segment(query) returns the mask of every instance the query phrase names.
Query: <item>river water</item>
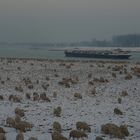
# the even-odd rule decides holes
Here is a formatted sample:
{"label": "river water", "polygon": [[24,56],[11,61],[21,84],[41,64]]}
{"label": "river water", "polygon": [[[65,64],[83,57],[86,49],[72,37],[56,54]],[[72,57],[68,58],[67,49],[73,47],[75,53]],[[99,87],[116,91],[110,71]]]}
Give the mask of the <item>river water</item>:
{"label": "river water", "polygon": [[[35,47],[28,45],[21,45],[23,46],[15,45],[0,45],[0,57],[13,57],[30,58],[39,58],[56,59],[81,59],[79,58],[69,58],[65,57],[64,51],[57,51],[62,48],[60,47],[56,49],[59,49],[55,51],[55,49],[52,47],[46,47],[42,46],[44,47],[36,46]],[[140,52],[133,52],[131,57],[130,57],[129,61],[140,61]],[[50,49],[54,49],[53,51],[50,51]],[[85,59],[87,59],[86,57]],[[93,57],[92,59],[94,59]]]}

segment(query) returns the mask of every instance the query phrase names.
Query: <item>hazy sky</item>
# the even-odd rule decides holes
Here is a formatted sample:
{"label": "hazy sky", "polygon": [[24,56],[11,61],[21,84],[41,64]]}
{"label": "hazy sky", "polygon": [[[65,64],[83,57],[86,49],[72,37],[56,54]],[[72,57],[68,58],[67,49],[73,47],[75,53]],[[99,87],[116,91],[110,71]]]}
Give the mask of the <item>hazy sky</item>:
{"label": "hazy sky", "polygon": [[119,34],[136,33],[140,33],[140,0],[0,0],[0,41],[21,42],[28,42],[35,41],[33,42],[62,41],[72,41],[89,40],[93,38],[102,39],[110,39],[114,35]]}

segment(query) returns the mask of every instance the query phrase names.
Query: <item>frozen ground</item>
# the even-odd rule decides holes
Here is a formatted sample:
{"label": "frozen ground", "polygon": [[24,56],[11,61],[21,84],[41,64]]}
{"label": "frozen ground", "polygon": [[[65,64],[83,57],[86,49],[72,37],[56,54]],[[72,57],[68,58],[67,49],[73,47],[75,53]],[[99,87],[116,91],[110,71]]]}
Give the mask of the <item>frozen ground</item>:
{"label": "frozen ground", "polygon": [[[116,138],[110,138],[110,136],[106,135],[101,132],[101,125],[108,123],[114,123],[120,126],[122,124],[127,124],[130,136],[126,137],[126,140],[139,140],[140,138],[140,77],[135,76],[131,68],[135,66],[140,67],[139,63],[107,62],[92,62],[84,61],[82,62],[56,61],[18,60],[12,60],[2,59],[0,63],[0,93],[5,99],[0,101],[0,127],[5,128],[7,140],[15,140],[17,133],[15,129],[7,127],[5,120],[8,116],[13,118],[15,115],[14,111],[16,107],[18,107],[25,110],[25,115],[22,119],[27,121],[33,124],[34,126],[31,131],[27,131],[24,135],[25,140],[32,136],[36,137],[40,140],[51,140],[51,131],[53,122],[57,121],[61,123],[63,129],[62,134],[68,138],[70,130],[77,129],[75,125],[77,121],[84,121],[91,125],[91,133],[88,133],[88,137],[87,140],[95,140],[96,136],[102,136],[105,140],[109,140],[111,139],[116,140]],[[34,92],[41,93],[45,92],[49,98],[50,98],[51,102],[41,101],[33,101],[32,96]],[[64,85],[60,85],[59,82],[62,81],[62,78],[70,78],[76,81],[72,84],[71,82],[69,87],[65,87]],[[21,102],[17,103],[8,100],[9,95],[17,95],[21,97]],[[55,117],[53,113],[53,109],[61,105],[62,110],[61,117]],[[28,78],[32,81],[33,88],[29,89],[27,85],[26,86],[22,78]],[[116,65],[123,65],[123,69],[119,71],[112,71],[112,68]],[[114,114],[114,108],[119,108],[123,113],[123,115],[118,115]],[[99,78],[101,77],[108,80],[108,82],[99,82],[93,78]],[[82,99],[78,99],[74,97],[74,93],[79,93],[82,95]],[[123,90],[127,90],[128,95],[124,97],[120,96]],[[125,77],[128,73],[132,75],[132,79],[129,80],[125,80]],[[15,87],[21,86],[23,88],[23,92],[16,91]],[[118,97],[121,97],[123,103],[119,104],[118,102]],[[31,99],[26,98],[26,93],[29,93],[31,95]],[[50,84],[46,90],[41,85]],[[116,78],[112,77],[112,72],[116,74]],[[57,97],[52,96],[55,91],[57,93]],[[96,89],[96,94],[92,94],[93,89]],[[93,84],[89,84],[92,80]],[[123,72],[125,68],[127,71]]]}

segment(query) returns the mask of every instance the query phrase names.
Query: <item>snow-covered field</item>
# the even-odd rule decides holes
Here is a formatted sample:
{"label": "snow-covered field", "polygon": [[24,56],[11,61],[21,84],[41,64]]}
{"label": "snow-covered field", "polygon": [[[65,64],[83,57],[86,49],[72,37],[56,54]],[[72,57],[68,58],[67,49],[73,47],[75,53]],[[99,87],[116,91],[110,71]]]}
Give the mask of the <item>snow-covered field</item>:
{"label": "snow-covered field", "polygon": [[[136,66],[140,68],[140,63],[119,62],[81,61],[56,61],[47,60],[43,61],[31,60],[13,60],[1,59],[0,64],[0,94],[5,98],[2,100],[0,100],[0,127],[4,128],[6,132],[6,136],[7,140],[15,140],[17,132],[14,128],[11,128],[6,125],[6,118],[15,116],[14,108],[18,107],[25,110],[25,116],[21,118],[33,124],[31,131],[26,131],[24,134],[24,139],[28,140],[29,137],[33,136],[38,138],[38,140],[51,140],[52,125],[54,121],[58,121],[61,125],[63,130],[62,133],[65,137],[69,138],[69,132],[74,129],[76,129],[76,122],[81,121],[85,121],[90,125],[91,129],[91,133],[87,133],[88,137],[87,140],[95,140],[96,136],[100,136],[104,138],[104,140],[109,140],[111,139],[116,140],[116,138],[112,138],[108,135],[103,134],[101,131],[101,125],[108,123],[113,123],[119,126],[123,124],[127,124],[130,135],[124,139],[129,140],[140,140],[140,78],[134,74],[132,68]],[[44,92],[46,93],[51,102],[43,101],[41,100],[37,101],[33,101],[33,95],[34,91],[40,94]],[[61,116],[59,117],[54,116],[53,109],[59,106],[62,108]],[[21,98],[21,102],[17,102],[9,101],[9,95],[16,95]],[[123,115],[114,114],[114,108],[119,108],[123,113]],[[64,77],[72,80],[67,80],[68,82],[66,86],[60,83]],[[30,84],[34,87],[29,88],[24,79],[30,79]],[[79,93],[82,95],[82,99],[74,97],[74,93]],[[112,71],[115,66],[123,66],[120,70],[116,71]],[[133,77],[127,80],[124,77],[129,74]],[[127,91],[128,95],[126,96],[122,96],[122,91]],[[22,91],[15,90],[15,87],[20,87],[24,90]],[[31,99],[26,99],[26,93],[30,94]],[[120,105],[118,102],[118,98],[122,98],[122,102]],[[112,76],[112,73],[116,73],[116,78]],[[58,95],[54,97],[54,91]],[[46,89],[41,86],[46,85]],[[101,81],[97,79],[102,79]],[[94,94],[95,90],[97,92]]]}

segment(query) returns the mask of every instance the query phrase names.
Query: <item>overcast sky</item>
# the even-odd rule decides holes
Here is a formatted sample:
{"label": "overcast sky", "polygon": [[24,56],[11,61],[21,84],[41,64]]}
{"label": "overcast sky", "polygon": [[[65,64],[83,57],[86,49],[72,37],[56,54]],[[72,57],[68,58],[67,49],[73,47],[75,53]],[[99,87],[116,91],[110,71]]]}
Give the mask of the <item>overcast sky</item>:
{"label": "overcast sky", "polygon": [[32,42],[32,41],[36,42],[59,41],[74,41],[89,40],[93,38],[102,39],[111,39],[112,35],[132,33],[140,33],[140,0],[0,0],[0,41],[19,42]]}

